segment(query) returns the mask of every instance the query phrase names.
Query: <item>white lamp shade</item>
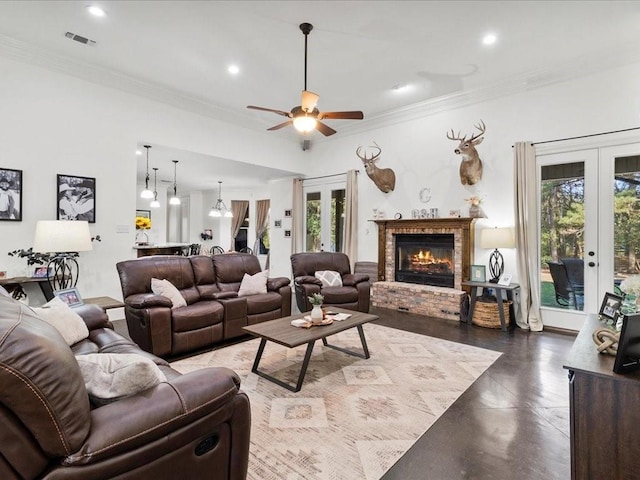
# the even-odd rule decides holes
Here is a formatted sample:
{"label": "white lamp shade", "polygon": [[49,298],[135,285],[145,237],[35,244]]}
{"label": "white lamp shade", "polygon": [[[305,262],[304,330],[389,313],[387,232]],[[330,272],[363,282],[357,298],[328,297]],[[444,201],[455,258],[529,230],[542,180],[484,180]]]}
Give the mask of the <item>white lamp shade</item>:
{"label": "white lamp shade", "polygon": [[171,205],[180,205],[181,203],[181,202],[180,198],[174,196],[170,198],[169,203]]}
{"label": "white lamp shade", "polygon": [[34,252],[49,253],[90,251],[92,248],[91,236],[88,221],[56,220],[50,221],[38,221],[36,227],[33,249]]}
{"label": "white lamp shade", "polygon": [[511,227],[503,227],[501,228],[488,228],[480,231],[480,247],[488,249],[509,248],[515,248],[514,229]]}
{"label": "white lamp shade", "polygon": [[212,217],[221,217],[221,211],[214,208],[212,208],[209,213],[208,215]]}
{"label": "white lamp shade", "polygon": [[145,189],[140,193],[141,198],[145,199],[149,199],[154,198],[154,194],[151,190],[147,189]]}

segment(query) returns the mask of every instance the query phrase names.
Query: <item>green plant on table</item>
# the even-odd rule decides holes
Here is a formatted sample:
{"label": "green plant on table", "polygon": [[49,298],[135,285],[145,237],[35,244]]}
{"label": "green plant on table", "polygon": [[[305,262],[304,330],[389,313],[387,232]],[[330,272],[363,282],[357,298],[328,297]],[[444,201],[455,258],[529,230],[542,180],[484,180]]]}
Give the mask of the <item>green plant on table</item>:
{"label": "green plant on table", "polygon": [[309,303],[315,306],[320,306],[323,304],[324,298],[320,293],[315,293],[308,297]]}

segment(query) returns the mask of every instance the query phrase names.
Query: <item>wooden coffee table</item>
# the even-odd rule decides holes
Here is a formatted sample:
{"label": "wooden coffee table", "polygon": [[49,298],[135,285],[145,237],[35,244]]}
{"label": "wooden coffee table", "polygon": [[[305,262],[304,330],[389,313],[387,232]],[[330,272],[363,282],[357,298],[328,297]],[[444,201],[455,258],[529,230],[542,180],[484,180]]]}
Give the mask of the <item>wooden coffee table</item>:
{"label": "wooden coffee table", "polygon": [[[378,318],[376,315],[330,307],[327,310],[338,313],[347,313],[352,315],[347,320],[335,321],[329,325],[313,326],[309,328],[295,327],[291,325],[291,320],[303,318],[305,314],[294,315],[245,327],[243,329],[254,336],[262,338],[252,368],[252,372],[277,384],[291,391],[296,392],[300,391],[306,372],[314,345],[317,340],[321,339],[324,346],[355,356],[366,359],[370,356],[362,325]],[[267,340],[289,348],[293,348],[307,343],[306,352],[297,383],[295,387],[257,369],[264,351]],[[357,328],[362,345],[362,353],[329,344],[325,338],[354,327]]]}

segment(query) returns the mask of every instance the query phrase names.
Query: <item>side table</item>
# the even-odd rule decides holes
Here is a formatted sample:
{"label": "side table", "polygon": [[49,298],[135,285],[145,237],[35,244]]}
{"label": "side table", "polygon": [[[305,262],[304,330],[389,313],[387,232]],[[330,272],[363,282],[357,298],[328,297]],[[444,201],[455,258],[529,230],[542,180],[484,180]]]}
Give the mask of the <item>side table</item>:
{"label": "side table", "polygon": [[[504,309],[504,302],[505,298],[513,301],[513,292],[520,289],[520,284],[512,283],[509,285],[500,285],[496,283],[486,282],[463,281],[461,285],[471,287],[470,303],[468,321],[471,322],[473,318],[473,315],[478,293],[478,288],[486,289],[490,288],[495,290],[498,304],[498,309],[501,325],[501,331],[507,331],[510,323],[506,321]],[[509,309],[513,309],[512,304]]]}
{"label": "side table", "polygon": [[104,310],[116,308],[121,308],[125,306],[125,304],[111,297],[105,296],[98,297],[92,297],[83,299],[84,303],[89,304],[95,304],[99,306]]}

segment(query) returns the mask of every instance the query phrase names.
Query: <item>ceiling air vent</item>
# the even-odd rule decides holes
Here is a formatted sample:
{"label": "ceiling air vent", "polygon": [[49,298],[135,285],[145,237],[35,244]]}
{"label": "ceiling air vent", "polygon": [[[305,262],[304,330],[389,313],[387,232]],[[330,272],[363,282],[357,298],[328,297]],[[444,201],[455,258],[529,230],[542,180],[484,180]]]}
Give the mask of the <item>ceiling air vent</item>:
{"label": "ceiling air vent", "polygon": [[83,44],[88,45],[95,45],[97,41],[94,41],[71,32],[66,32],[65,35],[68,38]]}

